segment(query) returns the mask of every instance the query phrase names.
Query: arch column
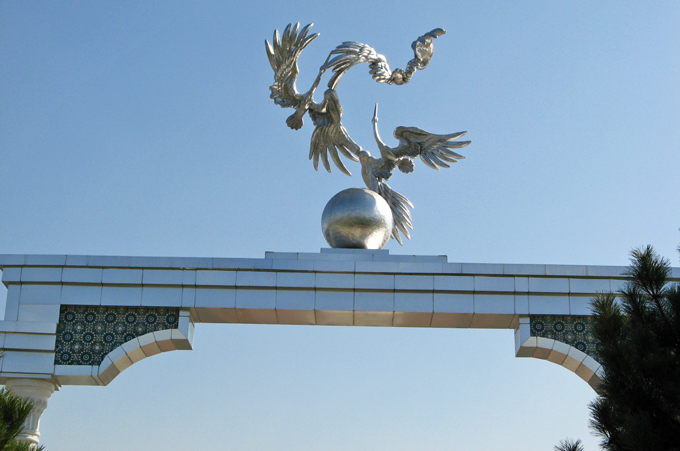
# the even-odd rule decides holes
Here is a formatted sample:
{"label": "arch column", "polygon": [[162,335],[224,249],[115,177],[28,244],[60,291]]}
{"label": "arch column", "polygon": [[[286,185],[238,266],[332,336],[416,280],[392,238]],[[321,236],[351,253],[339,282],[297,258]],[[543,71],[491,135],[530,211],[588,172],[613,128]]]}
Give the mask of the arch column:
{"label": "arch column", "polygon": [[17,378],[15,379],[8,379],[5,384],[6,388],[22,398],[29,399],[34,403],[34,407],[24,423],[23,430],[17,438],[17,440],[31,443],[37,445],[39,442],[39,426],[41,417],[47,406],[47,400],[58,387],[55,383],[49,380],[41,379]]}

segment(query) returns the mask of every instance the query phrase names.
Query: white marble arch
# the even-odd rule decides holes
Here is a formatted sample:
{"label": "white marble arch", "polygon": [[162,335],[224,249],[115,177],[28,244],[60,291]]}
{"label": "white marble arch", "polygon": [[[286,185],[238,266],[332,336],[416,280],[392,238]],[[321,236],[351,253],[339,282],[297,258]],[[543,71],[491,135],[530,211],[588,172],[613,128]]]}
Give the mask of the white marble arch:
{"label": "white marble arch", "polygon": [[603,366],[594,358],[572,346],[557,340],[543,337],[531,336],[530,321],[528,317],[519,318],[519,324],[515,332],[515,348],[517,357],[531,357],[549,361],[559,365],[574,373],[586,382],[597,392],[604,370]]}
{"label": "white marble arch", "polygon": [[148,333],[132,339],[114,349],[105,356],[101,364],[92,366],[86,365],[54,365],[54,377],[59,385],[107,385],[122,372],[134,364],[146,358],[151,357],[160,353],[178,350],[189,350],[193,349],[194,324],[191,320],[189,311],[180,311],[178,329],[168,329]]}
{"label": "white marble arch", "polygon": [[[618,290],[624,284],[626,267],[611,266],[474,263],[451,263],[446,256],[390,255],[387,250],[322,249],[320,253],[266,252],[264,258],[216,258],[59,255],[0,255],[0,268],[7,295],[4,318],[0,323],[0,349],[5,353],[0,362],[0,382],[14,386],[17,393],[37,399],[40,406],[27,428],[26,440],[37,443],[39,418],[50,394],[61,385],[106,385],[130,365],[157,353],[178,349],[191,349],[194,323],[232,323],[461,328],[498,328],[515,330],[516,356],[545,359],[569,369],[596,389],[604,371],[597,361],[577,349],[559,341],[531,336],[530,318],[534,315],[563,316],[589,316],[589,300],[598,292]],[[178,308],[180,315],[178,328],[142,335],[111,351],[99,366],[55,365],[57,329],[61,305]],[[670,281],[680,282],[680,268],[672,268]]]}

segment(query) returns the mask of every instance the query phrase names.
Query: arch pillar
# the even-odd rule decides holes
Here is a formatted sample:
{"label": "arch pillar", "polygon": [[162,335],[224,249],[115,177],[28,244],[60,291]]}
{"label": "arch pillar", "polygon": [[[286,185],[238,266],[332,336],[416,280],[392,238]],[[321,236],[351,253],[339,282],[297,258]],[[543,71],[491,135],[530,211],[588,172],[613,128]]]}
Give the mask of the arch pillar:
{"label": "arch pillar", "polygon": [[39,427],[41,417],[47,406],[47,401],[54,391],[58,390],[58,386],[50,380],[42,379],[15,378],[13,379],[8,379],[5,383],[6,388],[10,390],[15,394],[23,398],[31,400],[34,404],[34,408],[25,421],[23,430],[17,438],[20,441],[38,445],[40,436]]}

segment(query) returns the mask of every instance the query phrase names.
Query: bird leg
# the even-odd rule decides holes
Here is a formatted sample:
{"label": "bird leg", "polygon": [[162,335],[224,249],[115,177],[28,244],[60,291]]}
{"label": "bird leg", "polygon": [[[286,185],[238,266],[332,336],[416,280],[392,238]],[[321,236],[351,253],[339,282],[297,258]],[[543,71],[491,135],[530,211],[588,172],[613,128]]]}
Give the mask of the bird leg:
{"label": "bird leg", "polygon": [[303,118],[308,109],[307,105],[302,104],[297,108],[295,112],[286,119],[286,124],[292,129],[299,130],[304,124]]}

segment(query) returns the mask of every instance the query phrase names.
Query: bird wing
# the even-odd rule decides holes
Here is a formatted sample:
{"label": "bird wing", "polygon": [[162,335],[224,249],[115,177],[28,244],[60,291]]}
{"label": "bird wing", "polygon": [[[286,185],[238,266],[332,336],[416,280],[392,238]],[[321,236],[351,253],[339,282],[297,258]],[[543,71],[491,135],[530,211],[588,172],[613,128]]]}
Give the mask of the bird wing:
{"label": "bird wing", "polygon": [[325,70],[331,68],[334,73],[329,81],[328,88],[335,89],[340,79],[351,67],[364,62],[369,63],[370,67],[369,72],[377,82],[400,85],[408,82],[415,71],[425,69],[433,56],[433,40],[447,32],[443,29],[437,28],[419,37],[411,44],[415,56],[407,65],[406,70],[398,69],[392,71],[383,55],[378,53],[371,47],[362,43],[351,41],[344,42],[331,52],[328,61],[321,69]]}
{"label": "bird wing", "polygon": [[272,42],[265,40],[265,47],[270,64],[275,74],[274,84],[270,88],[270,96],[276,104],[282,107],[290,107],[297,108],[300,104],[302,97],[296,89],[296,81],[299,71],[297,61],[303,49],[320,34],[306,35],[313,24],[309,24],[301,29],[298,34],[299,22],[293,26],[289,24],[285,29],[281,37],[279,31],[275,30]]}
{"label": "bird wing", "polygon": [[392,236],[400,245],[404,245],[400,233],[404,235],[408,239],[410,239],[410,234],[408,229],[413,229],[411,214],[409,208],[414,208],[413,204],[404,196],[392,189],[388,184],[383,181],[378,181],[378,194],[385,199],[390,207],[393,217],[394,224],[392,232]]}
{"label": "bird wing", "polygon": [[375,80],[380,83],[386,82],[390,79],[391,71],[384,56],[378,53],[371,47],[362,43],[351,41],[345,41],[330,53],[329,58],[334,55],[321,69],[324,70],[332,68],[333,74],[328,84],[329,88],[334,89],[343,75],[352,67],[360,63],[370,63],[370,72]]}
{"label": "bird wing", "polygon": [[345,157],[353,161],[359,161],[357,156],[361,148],[350,136],[341,122],[342,116],[342,108],[336,91],[329,89],[325,92],[321,108],[310,108],[309,114],[316,127],[312,135],[310,147],[309,159],[313,160],[314,168],[318,170],[318,163],[320,158],[327,171],[332,172],[328,157],[330,153],[332,161],[344,173],[351,177],[351,172],[346,168],[339,156],[338,152],[342,153]]}
{"label": "bird wing", "polygon": [[433,30],[416,39],[412,44],[412,49],[414,52],[414,61],[413,63],[416,69],[421,70],[426,68],[432,58],[433,52],[433,39],[443,35],[447,32],[439,27]]}
{"label": "bird wing", "polygon": [[[403,245],[401,234],[410,240],[410,233],[408,229],[413,229],[411,214],[409,208],[414,208],[413,205],[406,197],[395,191],[385,182],[385,175],[383,172],[385,160],[383,158],[377,159],[372,157],[369,152],[362,149],[359,154],[359,158],[362,166],[362,177],[368,189],[380,195],[388,204],[392,213],[393,221],[392,237],[401,245]],[[386,174],[388,179],[391,174],[391,170]],[[394,168],[394,161],[390,165]]]}
{"label": "bird wing", "polygon": [[396,157],[402,157],[404,156],[412,158],[419,156],[426,165],[438,171],[440,167],[449,168],[449,163],[454,163],[460,159],[464,159],[465,157],[449,149],[461,148],[469,145],[472,141],[453,141],[463,135],[467,132],[460,132],[451,134],[441,135],[430,133],[415,127],[399,127],[395,128],[394,137],[400,140],[399,146],[392,151]]}

